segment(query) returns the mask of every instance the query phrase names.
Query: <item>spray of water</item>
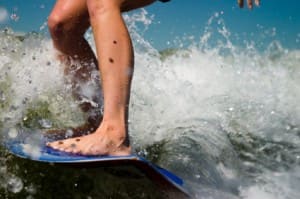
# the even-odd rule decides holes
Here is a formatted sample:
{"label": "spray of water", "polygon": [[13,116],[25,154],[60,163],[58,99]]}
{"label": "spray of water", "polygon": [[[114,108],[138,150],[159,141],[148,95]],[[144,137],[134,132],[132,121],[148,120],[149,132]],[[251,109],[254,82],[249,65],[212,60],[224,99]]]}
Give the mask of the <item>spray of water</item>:
{"label": "spray of water", "polygon": [[[222,13],[217,13],[210,18],[202,36],[194,39],[193,43],[187,48],[170,49],[160,52],[151,46],[143,37],[141,33],[151,24],[152,17],[145,10],[136,13],[124,16],[130,29],[136,51],[136,62],[130,109],[130,133],[134,148],[138,153],[178,174],[185,179],[188,188],[196,198],[240,198],[244,199],[265,198],[278,198],[287,199],[299,197],[300,191],[296,188],[299,183],[300,143],[300,108],[298,104],[300,97],[300,72],[299,67],[300,51],[286,49],[275,40],[262,50],[257,50],[255,41],[247,41],[242,44],[234,44],[234,39],[222,19]],[[83,123],[86,117],[77,106],[79,102],[74,99],[68,85],[64,81],[60,63],[55,61],[54,50],[48,38],[33,33],[20,37],[8,30],[0,32],[1,47],[0,52],[1,72],[0,85],[1,131],[10,138],[15,138],[33,128],[38,135],[39,129],[45,128],[71,126]],[[7,180],[2,186],[7,190],[14,193],[21,191],[24,181],[6,170],[6,159],[2,158],[0,171],[1,181]],[[94,90],[81,84],[84,95],[88,100]],[[38,156],[32,142],[28,142],[23,149],[32,151],[32,156]],[[89,31],[86,36],[94,49],[93,36]]]}

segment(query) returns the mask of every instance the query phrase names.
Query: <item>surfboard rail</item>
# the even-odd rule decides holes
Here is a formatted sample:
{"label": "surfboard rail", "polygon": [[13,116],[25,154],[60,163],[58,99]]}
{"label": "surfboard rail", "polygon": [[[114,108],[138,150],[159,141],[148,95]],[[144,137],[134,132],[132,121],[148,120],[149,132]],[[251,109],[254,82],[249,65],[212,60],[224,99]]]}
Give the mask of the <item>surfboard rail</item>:
{"label": "surfboard rail", "polygon": [[120,156],[87,156],[72,154],[55,150],[49,147],[44,144],[37,146],[30,146],[19,141],[11,141],[5,143],[6,147],[10,153],[21,158],[28,159],[35,161],[46,163],[49,163],[57,165],[75,167],[79,168],[100,167],[127,166],[133,166],[139,170],[143,173],[160,188],[167,194],[168,198],[185,199],[190,198],[189,194],[184,187],[184,183],[183,180],[171,172],[148,161],[144,158],[136,155]]}

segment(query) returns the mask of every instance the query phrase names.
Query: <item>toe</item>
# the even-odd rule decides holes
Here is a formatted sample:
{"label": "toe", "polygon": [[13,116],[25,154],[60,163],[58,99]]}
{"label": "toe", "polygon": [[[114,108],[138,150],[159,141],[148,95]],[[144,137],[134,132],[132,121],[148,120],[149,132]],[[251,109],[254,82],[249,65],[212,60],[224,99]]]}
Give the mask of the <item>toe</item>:
{"label": "toe", "polygon": [[47,146],[50,147],[54,149],[58,149],[59,148],[58,145],[59,147],[58,142],[50,142],[52,143],[47,143]]}
{"label": "toe", "polygon": [[74,150],[70,148],[67,148],[63,150],[68,153],[72,153],[73,151]]}

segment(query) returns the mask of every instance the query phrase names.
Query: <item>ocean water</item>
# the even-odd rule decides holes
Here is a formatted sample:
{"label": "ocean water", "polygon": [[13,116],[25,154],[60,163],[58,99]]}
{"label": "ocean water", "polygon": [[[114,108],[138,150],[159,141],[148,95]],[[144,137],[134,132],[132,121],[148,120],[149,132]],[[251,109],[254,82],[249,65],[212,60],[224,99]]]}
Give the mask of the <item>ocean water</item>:
{"label": "ocean water", "polygon": [[[151,24],[151,19],[143,9],[139,12],[124,16],[129,27],[135,45],[135,73],[133,81],[129,119],[130,134],[134,150],[139,154],[177,174],[184,179],[186,188],[196,199],[235,199],[294,199],[300,197],[299,185],[300,181],[300,51],[296,49],[287,49],[280,41],[269,39],[276,33],[267,31],[256,40],[246,40],[236,43],[240,36],[231,33],[222,17],[222,13],[217,13],[210,17],[203,33],[199,39],[191,38],[189,44],[180,45],[187,38],[177,38],[178,48],[156,50],[141,32]],[[30,132],[38,137],[43,129],[54,128],[65,128],[84,123],[87,115],[78,108],[79,102],[73,98],[69,84],[64,80],[62,66],[55,58],[55,51],[48,36],[40,33],[28,33],[20,36],[11,29],[2,29],[0,33],[0,123],[1,139],[16,139],[23,134]],[[119,189],[117,194],[113,188],[103,189],[102,179],[107,179],[107,172],[94,170],[78,172],[72,169],[59,169],[15,158],[2,147],[0,161],[0,196],[4,198],[41,198],[54,198],[52,191],[57,192],[56,198],[100,198],[101,193],[103,198],[155,198],[159,195],[148,195],[136,185],[131,188]],[[85,36],[94,48],[92,33],[88,32]],[[85,91],[94,90],[92,82],[90,87],[85,87]],[[260,44],[263,38],[268,38],[268,43]],[[58,191],[61,185],[65,187],[64,192]],[[135,189],[134,197],[128,193]],[[36,148],[28,148],[34,153]],[[90,181],[95,176],[98,181]],[[115,181],[119,178],[107,180]]]}

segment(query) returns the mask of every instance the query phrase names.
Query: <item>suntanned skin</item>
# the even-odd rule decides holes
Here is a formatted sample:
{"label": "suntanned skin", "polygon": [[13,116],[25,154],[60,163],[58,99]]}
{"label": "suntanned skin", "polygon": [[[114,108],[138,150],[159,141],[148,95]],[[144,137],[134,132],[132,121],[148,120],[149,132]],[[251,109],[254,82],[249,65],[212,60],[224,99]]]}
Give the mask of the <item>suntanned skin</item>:
{"label": "suntanned skin", "polygon": [[[130,86],[133,70],[134,63],[132,46],[129,34],[122,17],[121,12],[130,10],[145,6],[154,2],[154,0],[58,0],[49,18],[49,28],[55,46],[60,52],[60,56],[61,60],[68,60],[68,56],[84,65],[88,65],[91,63],[97,64],[97,61],[91,49],[83,37],[84,32],[91,25],[94,35],[97,53],[97,57],[99,57],[99,69],[101,73],[102,85],[104,96],[104,110],[102,122],[98,128],[92,133],[88,135],[54,142],[47,144],[55,149],[72,153],[77,153],[85,155],[127,155],[131,153],[131,148],[129,144],[127,125],[128,109]],[[89,69],[78,71],[79,81],[89,81],[90,77],[80,73],[89,74]]]}
{"label": "suntanned skin", "polygon": [[[49,17],[48,23],[54,46],[59,52],[59,59],[66,64],[66,73],[74,72],[72,80],[75,86],[78,83],[85,83],[91,80],[91,72],[98,65],[101,76],[104,101],[104,109],[103,116],[95,116],[90,118],[89,125],[92,130],[91,134],[57,141],[46,144],[55,149],[67,152],[85,155],[129,155],[131,151],[128,134],[128,109],[131,81],[133,73],[134,60],[133,49],[129,33],[122,17],[121,13],[127,11],[146,6],[157,0],[57,0],[57,1]],[[85,32],[91,26],[93,31],[96,47],[97,56],[95,56],[91,48],[83,36]],[[72,63],[78,62],[81,66],[78,70],[72,71]],[[81,107],[86,111],[90,111],[93,107],[89,104],[85,104]],[[252,9],[252,1],[248,0],[248,6]],[[75,90],[74,94],[80,99],[80,94]],[[238,4],[242,6],[244,1],[238,0]],[[259,5],[259,1],[255,0],[256,5]]]}

